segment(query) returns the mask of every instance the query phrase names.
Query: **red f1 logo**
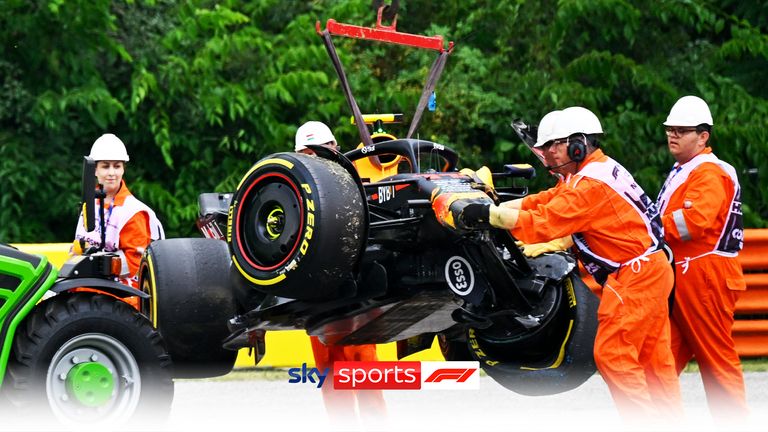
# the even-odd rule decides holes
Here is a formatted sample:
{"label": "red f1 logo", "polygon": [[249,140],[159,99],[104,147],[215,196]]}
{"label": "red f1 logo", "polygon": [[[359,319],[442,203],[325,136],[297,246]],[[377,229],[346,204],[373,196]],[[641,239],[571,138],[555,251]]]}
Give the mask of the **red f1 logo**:
{"label": "red f1 logo", "polygon": [[432,373],[429,377],[426,378],[424,382],[430,383],[435,382],[440,382],[444,380],[450,380],[461,383],[465,382],[478,368],[441,368]]}
{"label": "red f1 logo", "polygon": [[422,390],[475,390],[479,389],[479,362],[466,361],[468,362],[421,362],[421,371],[423,379],[422,386]]}
{"label": "red f1 logo", "polygon": [[479,386],[479,372],[475,373],[479,368],[479,362],[466,361],[462,362],[417,362],[413,361],[357,362],[334,362],[333,383],[333,388],[337,390],[362,390],[373,389],[408,390],[477,390]]}

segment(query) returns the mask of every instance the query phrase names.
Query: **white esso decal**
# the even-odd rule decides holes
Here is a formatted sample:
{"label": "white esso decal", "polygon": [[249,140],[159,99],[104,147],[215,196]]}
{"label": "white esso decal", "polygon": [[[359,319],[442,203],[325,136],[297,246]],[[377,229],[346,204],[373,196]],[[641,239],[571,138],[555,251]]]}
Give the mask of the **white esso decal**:
{"label": "white esso decal", "polygon": [[474,273],[468,261],[460,256],[453,256],[447,260],[445,267],[445,279],[452,291],[461,296],[466,296],[474,289]]}

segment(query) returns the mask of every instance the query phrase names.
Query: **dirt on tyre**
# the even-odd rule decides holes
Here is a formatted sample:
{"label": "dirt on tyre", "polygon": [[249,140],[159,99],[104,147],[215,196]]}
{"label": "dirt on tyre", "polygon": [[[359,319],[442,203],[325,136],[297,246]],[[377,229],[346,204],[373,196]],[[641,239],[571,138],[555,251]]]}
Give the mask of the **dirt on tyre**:
{"label": "dirt on tyre", "polygon": [[224,349],[221,342],[230,334],[226,322],[236,314],[235,298],[229,277],[230,259],[227,245],[224,241],[204,238],[180,238],[155,241],[149,246],[140,264],[141,289],[150,294],[150,298],[142,302],[142,311],[163,336],[174,364],[174,378],[200,378],[224,375],[232,371],[238,351]]}
{"label": "dirt on tyre", "polygon": [[503,339],[486,335],[483,330],[470,329],[468,335],[470,354],[493,379],[508,389],[520,394],[531,396],[549,395],[572,390],[580,385],[593,375],[596,370],[593,354],[594,341],[597,330],[597,309],[599,301],[576,274],[572,273],[556,285],[559,303],[557,312],[547,324],[534,331]]}
{"label": "dirt on tyre", "polygon": [[319,157],[293,153],[279,153],[268,157],[255,164],[244,177],[233,197],[227,232],[227,236],[236,269],[258,291],[283,297],[308,300],[330,298],[338,294],[341,283],[355,271],[364,246],[366,234],[365,200],[352,176],[339,164]]}
{"label": "dirt on tyre", "polygon": [[110,296],[89,293],[59,294],[39,304],[17,329],[2,390],[21,420],[28,421],[32,415],[38,425],[49,421],[71,425],[101,425],[140,424],[167,418],[173,397],[172,364],[161,337],[144,316],[125,303]]}

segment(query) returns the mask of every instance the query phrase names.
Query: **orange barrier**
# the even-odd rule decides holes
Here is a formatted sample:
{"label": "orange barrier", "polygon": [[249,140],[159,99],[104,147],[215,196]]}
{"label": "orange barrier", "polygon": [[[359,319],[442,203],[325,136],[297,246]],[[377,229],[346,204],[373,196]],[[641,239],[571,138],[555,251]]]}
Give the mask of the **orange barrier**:
{"label": "orange barrier", "polygon": [[733,329],[733,333],[739,355],[743,357],[761,357],[768,356],[768,230],[762,229],[747,229],[744,233],[744,248],[739,255],[739,259],[745,274],[747,289],[739,298],[736,305],[736,319]]}
{"label": "orange barrier", "polygon": [[[745,273],[761,273],[768,272],[768,229],[746,229],[744,232],[744,248],[739,255],[739,260]],[[768,311],[768,303],[764,306]],[[764,278],[768,281],[768,275]]]}
{"label": "orange barrier", "polygon": [[736,345],[737,351],[741,357],[764,357],[768,356],[768,319],[760,320],[740,320],[736,319],[732,332]]}
{"label": "orange barrier", "polygon": [[[741,357],[768,357],[768,229],[746,229],[744,233],[744,247],[738,258],[743,268],[747,287],[746,291],[742,293],[736,305],[736,319],[733,329],[733,334],[738,352]],[[580,265],[580,270],[584,281],[593,291],[599,288],[593,278],[585,273],[584,267]]]}
{"label": "orange barrier", "polygon": [[[768,313],[768,274],[750,273],[745,273],[745,278],[747,286],[747,290],[739,298],[737,304],[737,314],[764,314]],[[766,259],[768,262],[768,255]]]}

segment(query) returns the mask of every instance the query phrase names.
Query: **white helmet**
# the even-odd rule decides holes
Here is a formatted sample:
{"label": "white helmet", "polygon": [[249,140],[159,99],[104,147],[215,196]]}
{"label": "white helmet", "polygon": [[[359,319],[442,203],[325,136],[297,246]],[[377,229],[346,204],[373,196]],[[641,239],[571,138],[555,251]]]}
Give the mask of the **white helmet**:
{"label": "white helmet", "polygon": [[538,127],[537,136],[537,140],[534,147],[541,147],[546,143],[553,139],[552,136],[557,121],[563,111],[557,110],[548,113],[544,115],[539,123]]}
{"label": "white helmet", "polygon": [[99,137],[92,145],[89,157],[95,161],[120,161],[129,162],[129,157],[125,145],[116,135],[107,133]]}
{"label": "white helmet", "polygon": [[583,107],[573,106],[562,110],[555,123],[554,129],[548,139],[561,139],[577,133],[581,133],[586,135],[591,134],[602,134],[603,130],[600,122],[596,115],[591,111]]}
{"label": "white helmet", "polygon": [[666,126],[697,126],[701,124],[706,124],[713,127],[713,119],[707,103],[702,99],[696,96],[689,95],[681,98],[673,105],[666,120],[663,124]]}
{"label": "white helmet", "polygon": [[321,145],[331,142],[336,142],[335,138],[328,126],[321,122],[317,121],[308,121],[299,127],[295,136],[295,151],[297,152],[306,149],[306,145],[317,144]]}

